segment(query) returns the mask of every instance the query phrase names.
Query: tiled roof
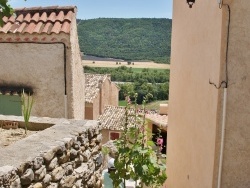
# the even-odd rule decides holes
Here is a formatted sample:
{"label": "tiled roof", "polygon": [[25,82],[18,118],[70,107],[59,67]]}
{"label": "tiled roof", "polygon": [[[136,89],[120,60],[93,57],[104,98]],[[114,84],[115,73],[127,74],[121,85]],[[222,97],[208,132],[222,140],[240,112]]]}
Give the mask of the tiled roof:
{"label": "tiled roof", "polygon": [[152,123],[164,128],[167,128],[168,124],[168,116],[166,115],[162,115],[155,113],[150,113],[146,114],[146,119],[150,120],[151,122],[152,120]]}
{"label": "tiled roof", "polygon": [[30,95],[33,95],[33,91],[32,88],[25,86],[27,87],[23,86],[15,86],[11,85],[13,86],[0,86],[0,95],[19,95],[19,97],[22,93],[23,92]]}
{"label": "tiled roof", "polygon": [[104,82],[109,76],[108,74],[91,74],[85,73],[85,102],[89,103],[93,103],[93,100],[97,95],[99,91],[99,84]]}
{"label": "tiled roof", "polygon": [[[125,108],[123,107],[110,106],[106,106],[103,114],[99,117],[98,121],[100,122],[101,126],[102,129],[117,130],[122,130],[124,129],[125,119]],[[155,111],[146,111],[145,118],[155,124],[163,128],[167,128],[168,122],[168,116],[166,115],[158,115],[160,114],[153,112]],[[131,115],[128,120],[129,125],[127,126],[132,127],[133,127],[135,123],[135,117],[131,117]],[[142,117],[142,111],[138,110],[138,115],[141,115]],[[129,113],[134,114],[133,111],[133,109],[130,109]]]}
{"label": "tiled roof", "polygon": [[[98,120],[100,123],[101,129],[116,130],[124,130],[125,120],[125,107],[107,106],[106,106],[104,110],[104,112],[98,119]],[[135,118],[130,116],[128,121],[129,123],[129,127],[133,126],[134,122],[135,122]]]}
{"label": "tiled roof", "polygon": [[3,17],[3,21],[4,23],[3,27],[0,27],[0,33],[15,33],[26,34],[24,33],[33,34],[50,34],[54,33],[57,34],[62,32],[66,33],[70,33],[70,26],[74,13],[75,15],[76,7],[72,6],[51,6],[49,7],[39,7],[23,8],[15,9],[15,14],[9,17]]}
{"label": "tiled roof", "polygon": [[0,89],[0,95],[10,95],[21,96],[21,93],[19,93],[15,91],[14,92],[12,91],[8,91],[2,92]]}

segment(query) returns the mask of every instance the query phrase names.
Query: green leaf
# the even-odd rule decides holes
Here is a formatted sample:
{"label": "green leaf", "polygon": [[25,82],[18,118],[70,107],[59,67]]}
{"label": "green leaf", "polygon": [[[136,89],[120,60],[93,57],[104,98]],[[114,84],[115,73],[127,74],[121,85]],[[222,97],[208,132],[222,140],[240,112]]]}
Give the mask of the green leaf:
{"label": "green leaf", "polygon": [[144,171],[148,171],[148,167],[145,165],[142,166],[142,167]]}

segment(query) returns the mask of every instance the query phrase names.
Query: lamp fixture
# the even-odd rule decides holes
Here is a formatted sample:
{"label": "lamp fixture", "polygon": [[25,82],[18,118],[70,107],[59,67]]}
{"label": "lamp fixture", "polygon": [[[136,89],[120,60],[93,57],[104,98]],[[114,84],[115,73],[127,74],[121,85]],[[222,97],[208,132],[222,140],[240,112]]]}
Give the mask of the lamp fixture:
{"label": "lamp fixture", "polygon": [[195,2],[195,0],[187,0],[187,4],[189,5],[189,8],[193,8],[192,7]]}

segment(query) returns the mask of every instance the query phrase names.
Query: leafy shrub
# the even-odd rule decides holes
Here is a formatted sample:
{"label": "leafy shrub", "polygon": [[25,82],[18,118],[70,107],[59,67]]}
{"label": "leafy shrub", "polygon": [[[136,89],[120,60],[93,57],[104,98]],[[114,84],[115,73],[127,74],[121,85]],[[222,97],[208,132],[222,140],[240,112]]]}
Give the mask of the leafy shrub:
{"label": "leafy shrub", "polygon": [[[110,176],[113,181],[114,187],[118,187],[122,182],[125,188],[126,186],[126,180],[132,179],[135,181],[139,181],[139,186],[136,186],[141,188],[145,185],[151,187],[160,187],[164,183],[167,178],[166,173],[166,164],[159,159],[159,153],[153,149],[155,145],[153,141],[151,141],[152,136],[148,130],[147,132],[147,124],[145,118],[145,105],[149,98],[153,97],[151,94],[147,94],[143,101],[143,115],[141,118],[137,113],[137,106],[136,102],[137,95],[135,94],[134,98],[135,100],[132,107],[132,103],[129,97],[127,99],[128,103],[126,107],[124,129],[124,131],[120,139],[118,139],[115,143],[118,150],[118,153],[115,158],[115,163],[116,171],[110,173]],[[160,140],[159,138],[159,143],[161,144]]]}

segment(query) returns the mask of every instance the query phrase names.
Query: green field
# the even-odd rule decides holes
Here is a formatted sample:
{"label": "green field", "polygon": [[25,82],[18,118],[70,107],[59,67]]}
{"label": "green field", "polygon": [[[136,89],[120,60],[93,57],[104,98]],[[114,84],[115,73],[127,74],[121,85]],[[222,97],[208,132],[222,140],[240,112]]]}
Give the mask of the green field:
{"label": "green field", "polygon": [[144,82],[151,83],[167,83],[169,80],[170,69],[163,69],[155,68],[157,69],[151,68],[135,68],[123,66],[114,68],[106,67],[93,67],[85,66],[84,71],[85,73],[98,74],[111,74],[111,79],[112,81],[123,82],[134,82],[139,80],[143,80]]}
{"label": "green field", "polygon": [[[146,109],[151,110],[159,110],[160,104],[168,104],[168,100],[158,100],[160,101],[156,101],[146,104]],[[125,100],[120,100],[119,102],[119,106],[126,106],[126,104],[127,104]],[[141,105],[138,105],[138,108],[141,108]]]}
{"label": "green field", "polygon": [[[152,68],[146,68],[148,71],[149,72],[162,72],[166,71],[166,69],[162,69]],[[145,72],[145,68],[136,68],[132,68],[132,71],[135,73],[142,73],[144,69]]]}
{"label": "green field", "polygon": [[[165,69],[153,68],[127,68],[127,70],[133,70],[131,71],[135,73],[150,72],[169,72],[169,69]],[[98,68],[99,72],[105,71],[105,73],[108,72],[106,73],[113,72],[111,71],[117,69],[117,67],[116,67],[98,67],[97,70]],[[91,68],[87,66],[85,69],[87,69],[85,70],[91,69]]]}
{"label": "green field", "polygon": [[168,104],[168,100],[162,100],[164,101],[160,100],[162,101],[156,101],[146,104],[146,109],[151,110],[159,110],[160,104]]}
{"label": "green field", "polygon": [[124,100],[120,100],[119,102],[119,106],[126,106],[127,102]]}

